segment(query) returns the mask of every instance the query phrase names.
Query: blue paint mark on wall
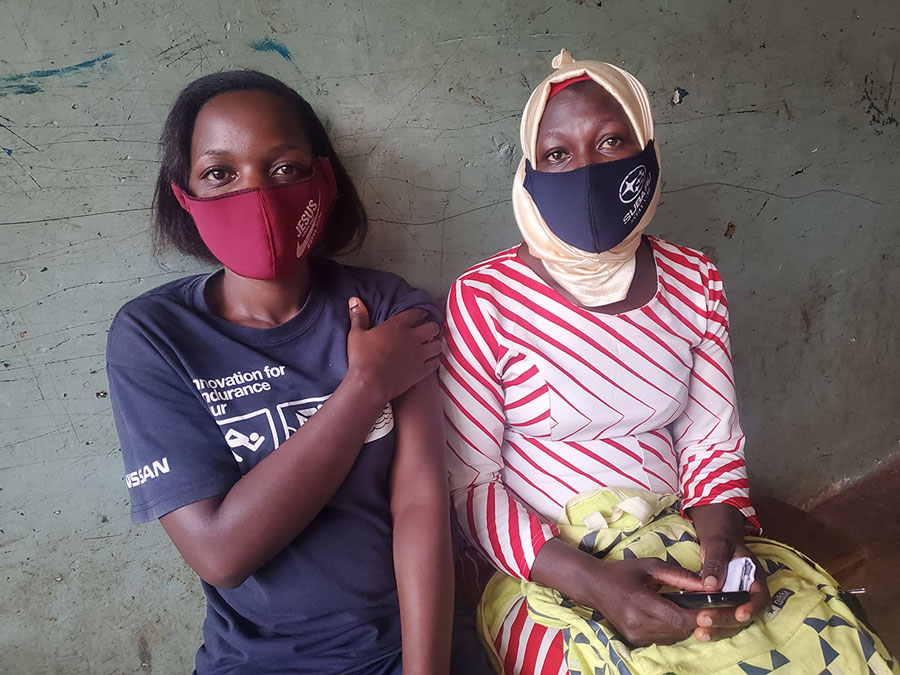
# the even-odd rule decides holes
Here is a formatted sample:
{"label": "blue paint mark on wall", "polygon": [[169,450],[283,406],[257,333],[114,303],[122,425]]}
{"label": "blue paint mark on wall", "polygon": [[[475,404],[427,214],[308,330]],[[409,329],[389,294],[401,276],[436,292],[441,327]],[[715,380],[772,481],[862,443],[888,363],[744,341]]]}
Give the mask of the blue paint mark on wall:
{"label": "blue paint mark on wall", "polygon": [[42,91],[40,81],[47,78],[56,77],[91,69],[100,64],[112,58],[115,54],[107,53],[99,57],[76,64],[59,68],[33,71],[26,73],[0,77],[0,97],[12,94],[33,94]]}
{"label": "blue paint mark on wall", "polygon": [[268,37],[250,44],[255,51],[264,52],[275,52],[282,56],[286,61],[291,61],[291,54],[288,48],[283,44]]}
{"label": "blue paint mark on wall", "polygon": [[0,147],[0,151],[1,150],[7,154],[9,156],[11,156],[13,154],[13,150],[8,148],[2,147]]}
{"label": "blue paint mark on wall", "polygon": [[0,84],[0,97],[9,93],[16,94],[33,94],[42,91],[40,87],[36,85],[30,84],[15,85],[10,87]]}

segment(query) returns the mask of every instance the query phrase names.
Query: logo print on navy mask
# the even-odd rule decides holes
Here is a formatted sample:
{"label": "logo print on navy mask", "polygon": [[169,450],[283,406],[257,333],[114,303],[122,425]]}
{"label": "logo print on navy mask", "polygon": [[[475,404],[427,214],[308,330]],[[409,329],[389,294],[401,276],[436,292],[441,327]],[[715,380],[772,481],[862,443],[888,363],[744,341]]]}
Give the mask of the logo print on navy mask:
{"label": "logo print on navy mask", "polygon": [[635,229],[650,205],[659,177],[659,167],[652,140],[643,151],[634,156],[610,162],[593,164],[566,172],[554,173],[537,171],[526,161],[524,185],[550,231],[561,240],[585,252],[602,252],[617,246]]}
{"label": "logo print on navy mask", "polygon": [[628,204],[634,201],[644,186],[644,182],[647,175],[647,168],[642,164],[631,171],[622,182],[619,189],[619,197],[622,203]]}

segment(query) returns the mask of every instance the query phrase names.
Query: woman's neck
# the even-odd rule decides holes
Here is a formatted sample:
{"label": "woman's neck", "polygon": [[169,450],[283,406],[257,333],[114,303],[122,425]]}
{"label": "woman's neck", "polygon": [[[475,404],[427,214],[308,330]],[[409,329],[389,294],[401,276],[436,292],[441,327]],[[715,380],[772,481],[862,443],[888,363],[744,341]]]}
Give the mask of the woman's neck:
{"label": "woman's neck", "polygon": [[651,243],[644,236],[635,254],[635,272],[626,296],[623,300],[606,305],[594,307],[584,306],[551,276],[539,258],[533,255],[525,242],[517,248],[517,256],[540,278],[570,303],[585,310],[603,314],[618,314],[642,307],[653,298],[657,291],[657,279],[656,268]]}
{"label": "woman's neck", "polygon": [[283,324],[298,314],[305,302],[309,293],[310,283],[309,265],[306,261],[290,278],[271,280],[258,280],[239,276],[226,268],[224,273],[213,278],[206,287],[206,300],[212,312],[221,318],[242,326],[256,328],[270,328]]}

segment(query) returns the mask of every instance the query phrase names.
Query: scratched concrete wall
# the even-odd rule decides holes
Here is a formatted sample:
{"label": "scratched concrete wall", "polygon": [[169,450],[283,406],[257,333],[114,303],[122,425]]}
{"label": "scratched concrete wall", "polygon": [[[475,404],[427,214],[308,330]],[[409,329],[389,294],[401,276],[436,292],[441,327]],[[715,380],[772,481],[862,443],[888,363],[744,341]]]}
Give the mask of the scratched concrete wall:
{"label": "scratched concrete wall", "polygon": [[[577,55],[612,60],[637,74],[653,94],[663,161],[664,193],[652,232],[707,251],[721,268],[730,293],[737,369],[754,485],[800,503],[838,481],[866,473],[898,450],[900,390],[897,380],[900,198],[898,194],[900,6],[896,0],[777,2],[770,0],[627,2],[623,0],[359,0],[343,3],[220,0],[207,3],[58,0],[0,2],[0,563],[0,672],[187,673],[198,642],[202,608],[198,585],[157,525],[132,527],[104,373],[104,341],[111,316],[124,301],[165,281],[201,269],[195,262],[174,257],[156,262],[148,252],[147,230],[160,127],[174,95],[192,78],[221,69],[252,66],[280,77],[299,88],[325,117],[370,209],[373,233],[357,261],[397,271],[439,295],[468,264],[518,240],[509,202],[510,182],[517,158],[517,117],[531,88],[547,73],[550,57],[565,45]],[[178,443],[167,435],[160,419],[160,443]]]}

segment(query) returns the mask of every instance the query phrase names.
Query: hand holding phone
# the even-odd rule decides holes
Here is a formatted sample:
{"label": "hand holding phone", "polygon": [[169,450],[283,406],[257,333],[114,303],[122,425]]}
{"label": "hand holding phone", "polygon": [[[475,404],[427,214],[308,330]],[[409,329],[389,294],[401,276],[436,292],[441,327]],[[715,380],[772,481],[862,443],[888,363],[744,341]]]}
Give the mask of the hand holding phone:
{"label": "hand holding phone", "polygon": [[722,590],[717,592],[681,592],[662,593],[663,597],[686,609],[696,609],[734,607],[747,603],[750,599],[749,589],[753,582],[755,575],[755,564],[747,556],[731,560],[728,566],[726,579]]}

